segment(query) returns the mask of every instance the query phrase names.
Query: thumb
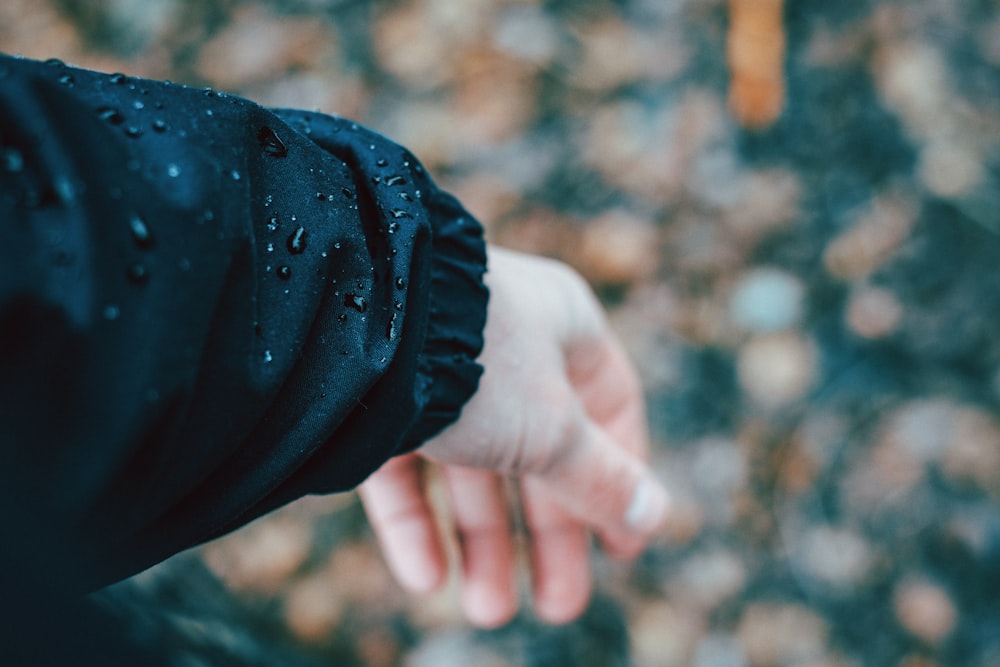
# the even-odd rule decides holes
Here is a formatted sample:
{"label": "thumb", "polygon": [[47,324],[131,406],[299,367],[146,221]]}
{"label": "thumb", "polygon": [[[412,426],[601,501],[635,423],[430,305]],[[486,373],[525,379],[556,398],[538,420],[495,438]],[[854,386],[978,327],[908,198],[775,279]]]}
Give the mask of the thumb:
{"label": "thumb", "polygon": [[561,454],[542,472],[536,475],[569,513],[602,535],[606,542],[610,539],[626,544],[640,537],[649,537],[659,526],[665,517],[669,504],[669,497],[665,489],[642,460],[620,446],[591,420],[581,415],[580,425],[571,439],[561,449]]}

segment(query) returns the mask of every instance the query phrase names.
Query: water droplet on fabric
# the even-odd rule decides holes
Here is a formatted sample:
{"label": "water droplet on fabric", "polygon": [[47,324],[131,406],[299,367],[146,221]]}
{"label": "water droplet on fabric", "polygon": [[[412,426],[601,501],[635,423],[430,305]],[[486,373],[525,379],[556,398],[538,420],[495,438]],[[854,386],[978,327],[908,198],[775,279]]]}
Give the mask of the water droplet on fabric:
{"label": "water droplet on fabric", "polygon": [[405,192],[401,192],[397,194],[399,195],[398,196],[401,200],[409,202],[412,201],[412,197],[407,193]]}
{"label": "water droplet on fabric", "polygon": [[102,106],[96,110],[98,117],[114,125],[120,125],[124,123],[125,118],[117,108],[109,106]]}
{"label": "water droplet on fabric", "polygon": [[405,282],[404,278],[398,276],[395,280],[395,285],[397,289],[404,289],[405,287]]}
{"label": "water droplet on fabric", "polygon": [[152,128],[155,132],[160,133],[164,133],[168,128],[167,124],[164,120],[160,119],[155,119],[152,124]]}
{"label": "water droplet on fabric", "polygon": [[394,175],[389,177],[384,181],[386,186],[392,186],[401,185],[407,183],[404,177],[398,175]]}
{"label": "water droplet on fabric", "polygon": [[396,219],[405,218],[413,218],[412,214],[402,209],[393,209],[391,212],[392,217]]}
{"label": "water droplet on fabric", "polygon": [[125,83],[127,78],[125,74],[119,73],[114,73],[109,76],[109,82],[116,85],[121,85]]}
{"label": "water droplet on fabric", "polygon": [[342,194],[349,199],[353,199],[354,195],[351,190],[347,189],[349,188],[344,187],[343,189],[342,187]]}
{"label": "water droplet on fabric", "polygon": [[139,138],[142,134],[142,130],[135,126],[130,126],[125,129],[125,133],[127,137],[134,138]]}
{"label": "water droplet on fabric", "polygon": [[279,225],[279,221],[277,217],[271,217],[267,223],[267,227],[270,232],[275,232]]}
{"label": "water droplet on fabric", "polygon": [[400,224],[397,222],[390,222],[387,227],[388,234],[395,234],[399,230]]}
{"label": "water droplet on fabric", "polygon": [[346,293],[344,301],[345,305],[354,309],[360,312],[365,312],[367,309],[367,302],[364,297],[351,293]]}
{"label": "water droplet on fabric", "polygon": [[268,363],[272,362],[273,358],[272,354],[271,354],[270,350],[265,350],[263,355],[263,359],[264,363]]}
{"label": "water droplet on fabric", "polygon": [[380,158],[376,161],[376,165],[380,167],[384,167],[388,165],[388,161],[384,158]]}
{"label": "water droplet on fabric", "polygon": [[136,110],[140,110],[144,109],[144,104],[141,100],[137,100],[135,101],[134,101],[132,106]]}
{"label": "water droplet on fabric", "polygon": [[104,318],[109,321],[117,320],[120,316],[120,310],[117,306],[113,305],[107,305],[103,310],[102,314]]}
{"label": "water droplet on fabric", "polygon": [[166,173],[169,177],[173,178],[177,178],[180,174],[181,170],[178,165],[171,163],[167,165]]}
{"label": "water droplet on fabric", "polygon": [[149,277],[146,267],[140,263],[132,263],[127,269],[126,273],[128,280],[134,284],[143,284],[147,282]]}
{"label": "water droplet on fabric", "polygon": [[342,245],[340,241],[334,243],[334,248],[337,249],[341,249]]}
{"label": "water droplet on fabric", "polygon": [[308,234],[303,227],[299,226],[287,239],[287,249],[293,254],[299,254],[303,253],[306,247],[306,243]]}
{"label": "water droplet on fabric", "polygon": [[53,67],[66,67],[65,62],[60,59],[56,58],[49,58],[44,61],[45,65]]}
{"label": "water droplet on fabric", "polygon": [[139,216],[132,216],[129,221],[130,229],[133,239],[138,247],[143,248],[151,248],[154,244],[154,239],[152,233],[144,219]]}
{"label": "water droplet on fabric", "polygon": [[232,179],[235,181],[239,181],[241,179],[241,175],[239,171],[237,170],[232,170],[230,174]]}
{"label": "water droplet on fabric", "polygon": [[267,252],[273,252],[274,250],[274,244],[271,242],[269,242],[266,248]]}
{"label": "water droplet on fabric", "polygon": [[17,150],[13,148],[8,148],[3,151],[2,158],[3,156],[2,162],[5,170],[10,173],[18,173],[22,171],[24,166],[24,162],[22,154]]}
{"label": "water droplet on fabric", "polygon": [[60,76],[58,80],[61,84],[72,87],[74,85],[75,81],[74,77],[70,74],[65,74]]}
{"label": "water droplet on fabric", "polygon": [[287,156],[288,150],[286,146],[272,129],[266,126],[262,126],[258,131],[257,135],[257,139],[264,153],[273,157],[282,158]]}
{"label": "water droplet on fabric", "polygon": [[392,313],[386,331],[386,336],[389,341],[395,340],[397,334],[396,323],[398,313]]}
{"label": "water droplet on fabric", "polygon": [[52,191],[55,196],[55,200],[61,204],[68,206],[76,199],[76,190],[67,178],[60,177],[55,179],[52,183]]}
{"label": "water droplet on fabric", "polygon": [[284,280],[288,280],[291,276],[291,269],[286,265],[281,265],[277,270],[277,274],[280,278]]}

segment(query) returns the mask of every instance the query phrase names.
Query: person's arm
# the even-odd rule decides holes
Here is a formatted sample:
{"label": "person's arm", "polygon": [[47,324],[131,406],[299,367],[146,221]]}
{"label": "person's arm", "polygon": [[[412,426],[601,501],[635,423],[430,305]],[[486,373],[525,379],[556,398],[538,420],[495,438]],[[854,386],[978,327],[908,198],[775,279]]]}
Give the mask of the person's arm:
{"label": "person's arm", "polygon": [[27,568],[88,588],[134,573],[182,549],[219,535],[303,494],[351,489],[393,454],[412,448],[450,422],[476,386],[487,294],[481,278],[485,262],[481,228],[452,198],[439,191],[407,151],[347,121],[293,111],[270,112],[240,98],[168,84],[0,56],[0,508],[7,529],[4,575],[16,576]]}
{"label": "person's arm", "polygon": [[411,588],[428,588],[441,581],[444,565],[416,473],[421,458],[443,463],[457,502],[470,616],[483,625],[497,624],[512,614],[511,543],[495,472],[520,479],[533,538],[539,612],[548,620],[565,621],[580,611],[589,591],[585,530],[594,529],[614,554],[633,555],[646,543],[664,511],[665,495],[643,461],[646,433],[638,383],[586,286],[562,265],[492,250],[486,348],[482,340],[487,298],[481,228],[454,199],[438,190],[407,151],[349,122],[295,111],[268,112],[245,100],[166,84],[0,57],[0,350],[0,514],[8,530],[0,577],[19,577],[26,570],[86,588],[138,571],[186,547],[224,533],[302,494],[352,488],[390,459],[363,490],[364,501],[393,568]]}

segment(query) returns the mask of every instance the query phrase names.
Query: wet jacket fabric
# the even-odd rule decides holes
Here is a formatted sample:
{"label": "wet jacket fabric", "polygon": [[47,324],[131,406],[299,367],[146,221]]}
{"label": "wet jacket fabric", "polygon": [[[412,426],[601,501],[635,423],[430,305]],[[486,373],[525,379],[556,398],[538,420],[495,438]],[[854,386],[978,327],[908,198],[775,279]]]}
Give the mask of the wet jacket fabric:
{"label": "wet jacket fabric", "polygon": [[477,385],[487,293],[482,280],[486,255],[480,226],[455,199],[438,189],[408,151],[347,120],[293,110],[266,110],[244,99],[199,89],[0,56],[0,500],[5,542],[0,564],[6,578],[28,570],[84,591],[134,573],[179,551],[224,533],[298,496],[351,489],[392,455],[414,448],[452,421]]}

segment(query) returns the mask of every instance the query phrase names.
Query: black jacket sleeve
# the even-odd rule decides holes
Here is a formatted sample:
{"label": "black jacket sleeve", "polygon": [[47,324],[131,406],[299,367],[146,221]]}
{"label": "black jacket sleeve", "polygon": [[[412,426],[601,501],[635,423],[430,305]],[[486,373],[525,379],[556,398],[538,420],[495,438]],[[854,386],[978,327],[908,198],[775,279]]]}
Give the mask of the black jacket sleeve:
{"label": "black jacket sleeve", "polygon": [[184,548],[217,536],[303,494],[351,489],[393,454],[411,449],[455,419],[478,380],[487,293],[482,281],[486,255],[480,226],[453,198],[438,189],[407,151],[349,121],[290,110],[269,111],[243,99],[204,90],[0,56],[0,516],[7,526],[3,568],[59,571],[86,589],[132,574]]}

